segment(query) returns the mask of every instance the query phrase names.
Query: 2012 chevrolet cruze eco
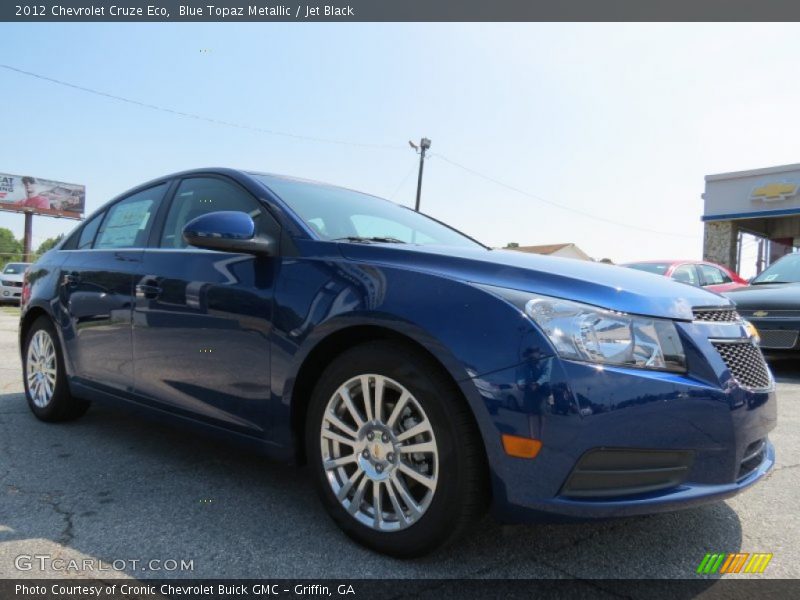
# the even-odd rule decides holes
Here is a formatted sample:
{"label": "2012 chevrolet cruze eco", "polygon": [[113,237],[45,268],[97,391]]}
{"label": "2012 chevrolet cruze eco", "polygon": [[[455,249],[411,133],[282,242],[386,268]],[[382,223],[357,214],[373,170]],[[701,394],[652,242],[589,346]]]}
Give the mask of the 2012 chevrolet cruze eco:
{"label": "2012 chevrolet cruze eco", "polygon": [[729,497],[761,479],[774,464],[774,449],[766,437],[776,422],[775,384],[760,351],[728,299],[659,276],[601,264],[493,250],[435,220],[382,199],[349,190],[285,177],[225,169],[207,169],[176,174],[146,183],[109,202],[30,268],[23,291],[20,339],[26,393],[31,410],[44,421],[78,418],[93,400],[124,400],[252,442],[271,456],[308,462],[325,507],[346,533],[367,546],[397,556],[419,555],[454,537],[490,504],[496,517],[514,521],[551,513],[569,517],[611,517],[671,510]]}

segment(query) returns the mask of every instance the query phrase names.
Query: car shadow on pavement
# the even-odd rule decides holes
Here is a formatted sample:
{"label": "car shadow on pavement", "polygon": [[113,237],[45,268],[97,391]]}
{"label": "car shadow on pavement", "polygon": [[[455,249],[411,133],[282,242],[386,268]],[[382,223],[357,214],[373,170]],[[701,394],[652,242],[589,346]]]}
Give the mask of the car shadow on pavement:
{"label": "car shadow on pavement", "polygon": [[[674,513],[591,523],[500,525],[487,517],[457,542],[422,559],[400,561],[370,552],[348,540],[325,514],[314,493],[307,469],[282,465],[195,432],[147,419],[124,408],[95,406],[79,421],[57,425],[38,422],[29,412],[22,394],[0,394],[0,577],[82,576],[97,577],[132,576],[140,579],[172,577],[225,578],[573,578],[692,578],[706,552],[736,552],[741,548],[742,532],[738,515],[724,502]],[[18,555],[48,554],[65,558],[127,561],[121,572],[87,572],[19,570]],[[152,561],[191,561],[191,568],[153,568]]]}

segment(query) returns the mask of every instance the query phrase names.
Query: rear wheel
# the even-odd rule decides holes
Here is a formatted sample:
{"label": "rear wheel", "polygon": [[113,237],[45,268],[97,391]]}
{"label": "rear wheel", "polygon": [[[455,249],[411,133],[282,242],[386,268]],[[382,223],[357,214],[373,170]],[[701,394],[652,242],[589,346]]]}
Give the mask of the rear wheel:
{"label": "rear wheel", "polygon": [[66,379],[63,358],[56,333],[50,320],[42,315],[33,323],[26,336],[23,357],[23,365],[25,392],[30,409],[38,419],[52,422],[69,420],[82,416],[89,407],[89,403],[71,396]]}
{"label": "rear wheel", "polygon": [[359,542],[381,552],[402,557],[421,555],[450,540],[466,526],[478,519],[485,506],[486,469],[481,442],[471,414],[453,384],[426,358],[405,345],[386,342],[375,342],[354,348],[340,356],[325,370],[312,396],[306,435],[307,449],[322,500],[329,512],[346,533]]}

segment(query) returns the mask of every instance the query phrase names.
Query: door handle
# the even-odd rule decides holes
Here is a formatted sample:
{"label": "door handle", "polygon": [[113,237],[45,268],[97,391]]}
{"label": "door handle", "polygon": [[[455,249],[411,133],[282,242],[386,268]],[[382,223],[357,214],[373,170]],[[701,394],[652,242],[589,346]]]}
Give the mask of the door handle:
{"label": "door handle", "polygon": [[162,290],[161,286],[156,285],[156,282],[152,280],[149,280],[144,283],[136,285],[136,289],[137,295],[147,299],[155,299],[161,294]]}

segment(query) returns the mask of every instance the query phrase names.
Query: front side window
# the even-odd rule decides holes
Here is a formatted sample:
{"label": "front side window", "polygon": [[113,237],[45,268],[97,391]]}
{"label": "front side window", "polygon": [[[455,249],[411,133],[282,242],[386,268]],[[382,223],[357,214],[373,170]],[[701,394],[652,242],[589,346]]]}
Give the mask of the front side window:
{"label": "front side window", "polygon": [[167,186],[165,183],[136,193],[115,204],[108,209],[106,217],[103,221],[94,244],[94,249],[139,248],[146,246],[148,231]]}
{"label": "front side window", "polygon": [[705,285],[717,285],[732,282],[731,278],[720,269],[711,265],[700,264],[698,266],[702,274]]}
{"label": "front side window", "polygon": [[219,178],[197,178],[182,180],[169,209],[159,247],[168,248],[185,248],[189,245],[183,240],[182,232],[185,225],[194,219],[207,213],[221,211],[236,211],[248,213],[254,221],[256,233],[276,234],[277,223],[265,212],[255,198],[237,185]]}
{"label": "front side window", "polygon": [[675,269],[672,275],[673,280],[692,285],[697,286],[698,282],[697,274],[693,265],[681,265]]}
{"label": "front side window", "polygon": [[461,233],[426,216],[386,200],[342,188],[266,175],[253,175],[286,203],[289,207],[320,239],[330,241],[385,241],[425,245],[436,245],[478,249],[485,247]]}

